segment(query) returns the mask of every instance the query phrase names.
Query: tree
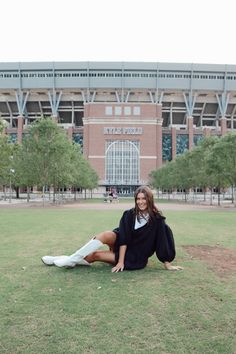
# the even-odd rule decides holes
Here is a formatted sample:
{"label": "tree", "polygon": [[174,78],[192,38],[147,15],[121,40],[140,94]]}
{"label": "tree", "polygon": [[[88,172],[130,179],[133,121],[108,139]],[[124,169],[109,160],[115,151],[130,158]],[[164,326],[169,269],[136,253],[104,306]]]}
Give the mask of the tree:
{"label": "tree", "polygon": [[218,143],[219,139],[218,137],[210,137],[203,140],[196,148],[191,151],[188,151],[178,157],[174,160],[168,163],[158,170],[150,173],[151,183],[154,187],[160,187],[168,189],[172,189],[177,188],[185,191],[185,200],[186,198],[186,191],[192,188],[201,187],[205,190],[208,186],[212,192],[212,188],[219,187],[219,181],[221,182],[221,186],[223,186],[223,179],[219,180],[219,175],[214,173],[213,169],[210,169],[212,156],[211,157],[211,152],[214,146]]}
{"label": "tree", "polygon": [[71,152],[72,144],[68,139],[64,131],[50,118],[41,118],[30,126],[27,136],[23,139],[22,146],[17,156],[17,169],[18,183],[21,185],[27,185],[27,187],[35,185],[43,189],[43,198],[44,196],[45,188],[53,186],[54,196],[53,200],[55,201],[55,194],[57,189],[66,185],[69,185],[71,181],[71,175],[73,171],[70,156],[71,158]]}
{"label": "tree", "polygon": [[4,129],[4,123],[2,119],[0,119],[0,135],[1,135]]}
{"label": "tree", "polygon": [[236,133],[229,133],[217,141],[217,142],[212,148],[208,157],[208,171],[209,171],[216,176],[218,176],[218,183],[222,186],[232,186],[232,200],[236,206],[235,199],[236,173]]}
{"label": "tree", "polygon": [[18,145],[15,151],[13,156],[15,175],[14,183],[16,187],[27,187],[27,202],[30,198],[30,188],[35,185],[40,184],[40,180],[38,175],[37,164],[37,160],[34,153],[31,149],[31,147],[27,139],[26,139],[22,145]]}
{"label": "tree", "polygon": [[[73,162],[73,167],[72,184],[74,188],[75,192],[77,188],[85,189],[85,198],[86,196],[86,189],[92,190],[93,189],[97,187],[98,183],[98,176],[96,172],[90,165],[88,162],[83,156],[81,152],[80,146],[78,144],[74,144],[73,147],[71,158]],[[75,194],[75,200],[76,198],[76,192]]]}
{"label": "tree", "polygon": [[29,188],[33,186],[37,186],[43,190],[43,199],[46,188],[53,188],[53,201],[55,201],[55,196],[57,191],[66,187],[86,188],[91,189],[97,186],[98,177],[95,172],[84,158],[80,149],[80,146],[69,141],[64,131],[50,118],[42,118],[30,126],[28,133],[14,157],[16,173],[16,183],[20,186],[27,186],[28,196],[29,201]]}
{"label": "tree", "polygon": [[[3,134],[4,126],[1,120],[0,121],[0,152],[1,150],[0,159],[0,185],[2,185],[4,189],[4,194],[5,192],[5,187],[9,185],[11,181],[13,170],[12,161],[13,147],[12,145],[8,143],[8,139],[6,135]],[[6,198],[6,193],[5,196]]]}
{"label": "tree", "polygon": [[163,192],[163,190],[167,190],[168,192],[168,196],[169,198],[169,194],[175,186],[175,173],[174,168],[175,170],[175,165],[173,161],[169,162],[167,162],[163,167],[157,170],[151,172],[150,176],[149,174],[150,180],[150,185],[158,190],[161,189]]}

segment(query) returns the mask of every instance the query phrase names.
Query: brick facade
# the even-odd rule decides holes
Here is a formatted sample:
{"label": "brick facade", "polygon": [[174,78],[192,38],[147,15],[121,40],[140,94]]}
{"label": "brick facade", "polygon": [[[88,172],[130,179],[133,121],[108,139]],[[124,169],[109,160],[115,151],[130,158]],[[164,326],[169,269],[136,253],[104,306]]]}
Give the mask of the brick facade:
{"label": "brick facade", "polygon": [[99,174],[101,183],[105,181],[105,169],[106,141],[139,141],[140,145],[140,182],[144,183],[148,183],[148,176],[151,171],[162,165],[162,130],[161,105],[151,104],[126,104],[122,103],[118,104],[104,103],[99,103],[85,105],[83,124],[84,124],[84,153],[86,157]]}

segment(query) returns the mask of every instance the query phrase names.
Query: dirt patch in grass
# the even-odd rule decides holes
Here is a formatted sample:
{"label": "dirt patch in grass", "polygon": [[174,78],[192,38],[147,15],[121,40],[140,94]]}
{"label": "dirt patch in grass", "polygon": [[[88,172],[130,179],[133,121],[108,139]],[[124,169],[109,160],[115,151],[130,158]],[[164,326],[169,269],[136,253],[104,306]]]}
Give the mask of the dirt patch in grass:
{"label": "dirt patch in grass", "polygon": [[232,275],[236,273],[236,249],[229,249],[218,246],[199,245],[197,246],[182,246],[193,259],[198,259],[202,260],[206,262],[210,269],[214,271],[219,277],[224,278]]}

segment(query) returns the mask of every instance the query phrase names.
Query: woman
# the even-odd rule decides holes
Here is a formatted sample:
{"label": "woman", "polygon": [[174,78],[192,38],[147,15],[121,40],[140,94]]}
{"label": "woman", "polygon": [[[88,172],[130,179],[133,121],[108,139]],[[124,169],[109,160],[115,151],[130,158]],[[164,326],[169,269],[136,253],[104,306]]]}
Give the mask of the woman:
{"label": "woman", "polygon": [[[165,218],[157,208],[154,203],[153,194],[149,187],[143,186],[136,189],[134,197],[135,199],[135,207],[124,212],[120,222],[119,227],[111,231],[106,231],[97,235],[84,246],[70,256],[60,256],[56,257],[50,256],[46,256],[42,257],[43,263],[47,265],[55,265],[59,267],[65,267],[70,268],[79,265],[89,265],[96,261],[101,261],[113,265],[112,272],[117,272],[125,270],[134,270],[144,268],[148,262],[148,258],[152,256],[155,252],[157,257],[164,265],[165,269],[170,270],[179,270],[183,267],[170,265],[175,257],[175,248],[173,236],[166,231]],[[104,244],[108,245],[109,250],[97,250]]]}

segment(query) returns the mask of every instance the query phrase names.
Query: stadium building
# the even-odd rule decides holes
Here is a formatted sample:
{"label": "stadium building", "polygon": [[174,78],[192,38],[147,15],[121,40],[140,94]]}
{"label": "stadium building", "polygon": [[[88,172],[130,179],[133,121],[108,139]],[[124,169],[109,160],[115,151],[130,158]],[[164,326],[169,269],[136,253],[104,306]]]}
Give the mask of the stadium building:
{"label": "stadium building", "polygon": [[99,183],[102,191],[114,186],[119,193],[129,193],[138,185],[147,183],[150,171],[159,168],[162,164],[189,149],[205,136],[214,135],[223,135],[228,131],[236,131],[236,65],[185,64],[175,63],[101,62],[25,62],[23,63],[0,63],[0,115],[7,123],[6,132],[11,140],[21,143],[24,133],[33,121],[41,117],[53,116],[62,127],[67,130],[68,137],[81,145],[85,156],[99,175]]}

